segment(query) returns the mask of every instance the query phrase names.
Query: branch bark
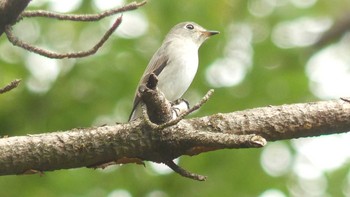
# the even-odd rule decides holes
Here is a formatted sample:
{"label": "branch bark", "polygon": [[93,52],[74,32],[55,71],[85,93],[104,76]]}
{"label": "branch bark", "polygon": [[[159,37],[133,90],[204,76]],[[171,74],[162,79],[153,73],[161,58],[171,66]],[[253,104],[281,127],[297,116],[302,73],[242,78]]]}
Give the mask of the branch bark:
{"label": "branch bark", "polygon": [[[350,131],[350,104],[347,99],[338,100],[324,101],[311,103],[273,106],[259,108],[223,114],[221,113],[203,117],[182,120],[175,125],[158,130],[153,128],[141,119],[128,123],[94,128],[74,129],[67,131],[15,137],[0,138],[0,175],[20,174],[55,170],[82,167],[89,167],[110,162],[121,163],[133,158],[158,162],[166,162],[182,155],[193,155],[212,150],[228,148],[261,147],[253,142],[259,135],[270,141],[282,140],[303,137],[317,136]],[[241,134],[247,139],[240,139]],[[249,144],[249,139],[253,144]]]}
{"label": "branch bark", "polygon": [[20,84],[21,80],[20,79],[16,79],[12,81],[4,87],[2,88],[0,88],[0,94],[3,94],[12,90],[18,86]]}

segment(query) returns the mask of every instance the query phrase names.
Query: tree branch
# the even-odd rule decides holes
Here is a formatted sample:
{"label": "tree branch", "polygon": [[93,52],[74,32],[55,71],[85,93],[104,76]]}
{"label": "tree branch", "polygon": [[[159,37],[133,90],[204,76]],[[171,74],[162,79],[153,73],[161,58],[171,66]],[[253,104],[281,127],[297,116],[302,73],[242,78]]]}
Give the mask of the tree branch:
{"label": "tree branch", "polygon": [[5,28],[5,32],[7,36],[9,41],[14,45],[22,48],[34,53],[36,53],[49,58],[55,58],[59,59],[68,58],[79,58],[88,56],[96,53],[98,50],[107,40],[117,28],[118,28],[122,21],[122,16],[119,16],[110,28],[104,35],[97,44],[90,49],[85,51],[73,52],[65,53],[61,54],[37,47],[22,41],[19,39],[13,34],[11,26],[6,26]]}
{"label": "tree branch", "polygon": [[10,91],[15,88],[20,84],[21,80],[20,79],[16,79],[12,81],[4,87],[2,88],[0,88],[0,94],[2,94]]}
{"label": "tree branch", "polygon": [[[303,137],[317,136],[350,131],[350,104],[347,100],[340,100],[325,101],[310,103],[264,107],[224,114],[219,113],[210,116],[182,120],[175,125],[159,130],[154,130],[141,119],[128,123],[94,128],[74,129],[68,131],[26,136],[4,138],[0,139],[0,175],[21,174],[98,165],[110,162],[122,163],[127,158],[135,158],[157,162],[167,162],[182,155],[193,155],[208,151],[227,148],[260,147],[264,144],[259,135],[270,141],[282,140]],[[242,135],[246,138],[250,136],[251,144],[237,136]]]}
{"label": "tree branch", "polygon": [[108,16],[119,13],[136,9],[141,6],[145,5],[147,1],[143,1],[139,3],[133,2],[124,6],[119,8],[115,8],[98,14],[63,14],[46,11],[39,10],[35,11],[29,11],[23,12],[19,17],[19,15],[27,5],[18,13],[15,15],[10,15],[1,20],[1,10],[13,9],[12,7],[7,5],[13,5],[5,0],[0,0],[0,35],[5,32],[9,41],[14,45],[49,58],[56,58],[60,59],[65,58],[79,58],[88,56],[93,54],[97,52],[100,47],[105,43],[110,36],[119,26],[122,20],[122,16],[118,17],[114,23],[97,44],[89,50],[77,52],[70,52],[61,54],[37,47],[27,43],[21,40],[14,35],[12,31],[12,26],[15,21],[19,21],[25,17],[42,17],[53,18],[61,20],[84,21],[97,21]]}
{"label": "tree branch", "polygon": [[346,15],[342,16],[342,17],[337,19],[334,23],[330,29],[323,33],[323,34],[319,39],[313,46],[315,49],[323,47],[326,45],[332,42],[336,41],[341,38],[342,38],[345,33],[349,32],[350,28],[350,16],[347,12]]}
{"label": "tree branch", "polygon": [[169,161],[165,162],[166,165],[174,171],[179,174],[185,177],[196,180],[200,181],[204,181],[208,178],[205,176],[200,175],[192,173],[191,173],[182,168],[176,164],[171,160],[172,161]]}
{"label": "tree branch", "polygon": [[97,21],[109,16],[124,12],[133,10],[138,8],[146,4],[148,2],[145,0],[141,2],[133,2],[122,7],[110,9],[101,13],[95,14],[64,14],[42,10],[29,11],[25,11],[20,15],[19,20],[26,17],[43,17],[56,19],[60,20],[81,21]]}

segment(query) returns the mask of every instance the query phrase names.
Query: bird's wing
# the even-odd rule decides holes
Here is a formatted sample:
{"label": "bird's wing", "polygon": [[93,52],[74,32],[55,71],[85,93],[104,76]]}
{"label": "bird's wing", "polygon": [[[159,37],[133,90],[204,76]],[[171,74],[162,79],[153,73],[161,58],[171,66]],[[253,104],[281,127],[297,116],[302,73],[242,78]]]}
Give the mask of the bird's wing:
{"label": "bird's wing", "polygon": [[141,86],[139,85],[143,84],[147,83],[149,76],[153,73],[157,76],[158,76],[168,63],[169,59],[170,58],[166,55],[163,55],[167,53],[165,53],[166,47],[163,47],[159,49],[152,58],[147,67],[140,81],[138,86]]}
{"label": "bird's wing", "polygon": [[139,93],[138,95],[138,90],[141,84],[146,84],[150,75],[150,74],[154,73],[157,77],[158,76],[168,63],[169,59],[169,57],[163,54],[166,54],[165,51],[168,45],[166,43],[162,46],[164,47],[159,48],[158,50],[154,55],[148,65],[140,81],[136,90],[134,98],[133,107],[132,111],[129,117],[129,122],[133,116],[134,112],[136,108],[140,102],[141,99]]}

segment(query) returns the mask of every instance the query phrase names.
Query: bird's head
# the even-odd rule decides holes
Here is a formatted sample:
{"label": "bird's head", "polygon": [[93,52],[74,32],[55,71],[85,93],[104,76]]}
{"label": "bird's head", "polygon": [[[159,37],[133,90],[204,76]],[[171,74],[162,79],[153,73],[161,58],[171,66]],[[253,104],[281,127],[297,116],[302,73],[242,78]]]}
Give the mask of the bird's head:
{"label": "bird's head", "polygon": [[167,36],[168,38],[171,37],[176,37],[182,39],[187,39],[191,40],[199,46],[206,40],[210,37],[220,33],[217,31],[207,30],[194,22],[183,22],[174,26],[170,31]]}

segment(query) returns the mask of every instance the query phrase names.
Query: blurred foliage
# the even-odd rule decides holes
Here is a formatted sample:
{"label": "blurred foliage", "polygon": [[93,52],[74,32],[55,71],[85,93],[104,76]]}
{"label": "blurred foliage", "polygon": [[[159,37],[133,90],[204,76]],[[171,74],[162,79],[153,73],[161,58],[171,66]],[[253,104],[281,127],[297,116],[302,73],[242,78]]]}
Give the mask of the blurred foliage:
{"label": "blurred foliage", "polygon": [[[124,15],[125,21],[134,13],[141,13],[148,25],[147,31],[141,36],[134,38],[122,38],[117,34],[111,37],[96,55],[76,60],[58,60],[59,72],[55,78],[44,82],[49,84],[46,91],[33,91],[31,87],[33,75],[28,66],[30,53],[10,45],[3,34],[0,40],[0,87],[17,78],[24,79],[17,89],[0,96],[0,135],[12,136],[46,132],[117,122],[126,122],[130,111],[135,88],[142,73],[149,60],[170,28],[179,22],[191,20],[209,29],[218,30],[221,34],[210,39],[200,49],[200,65],[198,73],[186,96],[192,103],[197,101],[211,86],[206,79],[206,67],[224,55],[224,49],[231,36],[228,28],[235,24],[257,24],[264,28],[265,34],[260,40],[254,40],[258,32],[254,32],[252,44],[252,65],[240,83],[234,86],[217,88],[213,97],[201,110],[191,116],[202,116],[220,112],[228,112],[263,106],[313,101],[317,100],[309,90],[308,78],[304,71],[306,63],[312,52],[309,48],[299,47],[284,49],[278,47],[272,40],[271,35],[275,25],[302,17],[328,17],[334,21],[349,11],[349,4],[339,0],[330,1],[320,0],[304,2],[315,2],[310,6],[296,6],[304,1],[280,0],[275,1],[253,0],[219,1],[199,0],[158,1],[150,0],[145,6]],[[146,196],[150,197],[171,196],[258,196],[269,189],[275,189],[288,196],[298,196],[289,189],[295,175],[291,171],[279,176],[271,176],[264,171],[260,162],[261,150],[251,149],[240,150],[221,150],[193,157],[182,157],[179,164],[191,171],[210,176],[207,182],[198,182],[183,178],[173,173],[161,175],[148,166],[127,165],[105,170],[78,169],[49,172],[42,177],[38,175],[24,176],[8,176],[0,177],[0,196],[44,196],[48,197],[99,196],[121,197],[128,196]],[[89,23],[70,22],[38,18],[30,18],[19,23],[16,32],[21,38],[26,39],[26,34],[34,34],[27,38],[33,43],[54,50],[63,52],[81,50],[91,47],[103,34],[110,23],[110,19]],[[348,167],[344,167],[326,176],[330,184],[320,196],[341,196]],[[263,8],[272,2],[279,3],[270,13],[258,17],[249,7],[258,1]],[[82,1],[80,6],[71,13],[98,13],[92,1]],[[50,9],[50,2],[45,2],[29,9]],[[28,32],[20,28],[29,28]]]}

